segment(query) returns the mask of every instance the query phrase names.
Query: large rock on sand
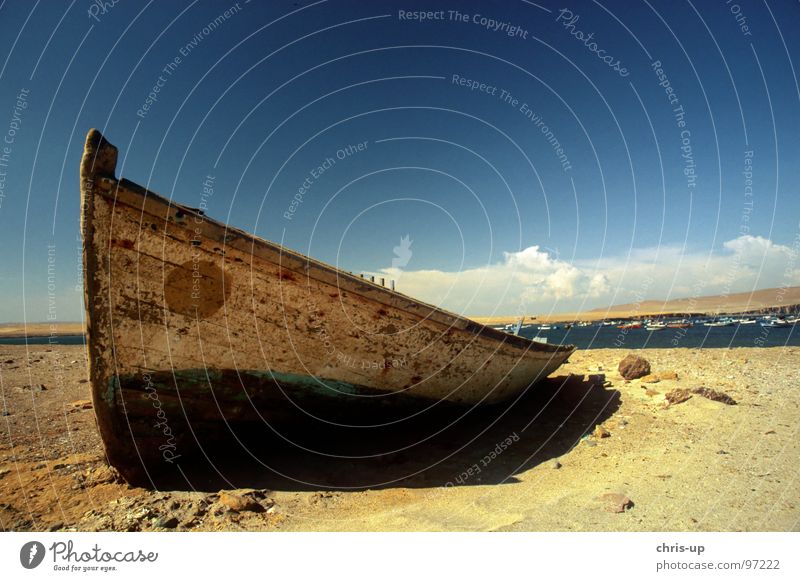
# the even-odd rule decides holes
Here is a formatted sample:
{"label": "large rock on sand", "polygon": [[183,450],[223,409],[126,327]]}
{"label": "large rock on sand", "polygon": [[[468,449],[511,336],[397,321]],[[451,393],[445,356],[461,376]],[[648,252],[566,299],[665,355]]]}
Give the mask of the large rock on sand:
{"label": "large rock on sand", "polygon": [[618,369],[623,378],[629,380],[636,379],[650,374],[650,363],[644,358],[632,354],[625,357],[619,364]]}

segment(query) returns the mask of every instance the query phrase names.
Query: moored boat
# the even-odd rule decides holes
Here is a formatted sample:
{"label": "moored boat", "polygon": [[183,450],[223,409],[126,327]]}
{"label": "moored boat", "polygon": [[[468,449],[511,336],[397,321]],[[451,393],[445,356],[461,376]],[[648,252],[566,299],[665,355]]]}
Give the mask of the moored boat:
{"label": "moored boat", "polygon": [[735,323],[731,319],[727,318],[726,318],[716,320],[712,321],[706,322],[705,321],[704,326],[709,327],[724,327],[731,326]]}
{"label": "moored boat", "polygon": [[760,323],[762,327],[773,328],[786,328],[794,326],[794,323],[786,320],[782,318],[775,318],[773,319],[765,320]]}
{"label": "moored boat", "polygon": [[361,402],[381,402],[381,406],[457,404],[468,406],[499,402],[516,396],[557,369],[575,349],[573,345],[548,345],[489,328],[206,217],[202,211],[181,206],[115,174],[118,150],[93,129],[88,134],[81,164],[81,194],[86,328],[92,398],[107,459],[129,483],[152,483],[151,474],[165,470],[180,471],[186,452],[202,438],[233,434],[239,425],[264,425],[299,410],[360,409]]}

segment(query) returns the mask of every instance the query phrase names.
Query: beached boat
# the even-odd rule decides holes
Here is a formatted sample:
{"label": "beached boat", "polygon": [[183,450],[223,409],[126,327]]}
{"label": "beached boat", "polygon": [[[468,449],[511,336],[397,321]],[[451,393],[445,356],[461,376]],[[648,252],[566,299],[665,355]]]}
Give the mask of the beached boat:
{"label": "beached boat", "polygon": [[[572,346],[547,345],[487,327],[205,217],[203,211],[182,206],[115,175],[118,150],[93,129],[88,134],[81,165],[83,259],[87,341],[93,405],[108,461],[130,482],[147,484],[153,471],[178,469],[198,440],[235,432],[238,425],[259,426],[313,408],[322,418],[330,409],[359,409],[362,402],[381,402],[380,409],[400,409],[410,401],[419,406],[490,404],[513,398],[557,369],[576,348]],[[372,425],[370,416],[360,424]]]}

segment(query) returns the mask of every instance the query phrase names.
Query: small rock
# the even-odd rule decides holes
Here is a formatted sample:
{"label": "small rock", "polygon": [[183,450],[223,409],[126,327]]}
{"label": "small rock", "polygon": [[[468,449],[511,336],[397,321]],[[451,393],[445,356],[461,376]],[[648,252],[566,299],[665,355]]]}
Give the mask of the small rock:
{"label": "small rock", "polygon": [[648,388],[647,390],[646,388],[645,394],[650,397],[654,397],[654,396],[658,395],[659,392],[653,389]]}
{"label": "small rock", "polygon": [[764,432],[764,435],[767,435],[776,434],[776,431],[774,430],[768,430]]}
{"label": "small rock", "polygon": [[593,447],[597,445],[597,443],[595,440],[589,439],[588,438],[584,440],[585,444],[590,447]]}
{"label": "small rock", "polygon": [[620,361],[618,368],[619,372],[625,380],[629,380],[636,379],[650,374],[650,363],[645,359],[636,355],[630,354]]}
{"label": "small rock", "polygon": [[236,512],[252,511],[255,512],[263,512],[264,509],[262,505],[252,498],[234,493],[225,491],[221,491],[219,494],[219,498],[218,502],[230,510]]}
{"label": "small rock", "polygon": [[700,387],[692,390],[692,393],[700,395],[705,398],[723,403],[727,405],[737,405],[737,402],[727,394],[704,387]]}
{"label": "small rock", "polygon": [[672,371],[670,372],[664,372],[658,373],[659,380],[666,381],[670,380],[674,381],[678,380],[678,375],[676,372]]}
{"label": "small rock", "polygon": [[684,389],[673,389],[665,394],[665,399],[668,403],[668,405],[674,405],[685,402],[693,396],[688,390]]}
{"label": "small rock", "polygon": [[657,374],[649,374],[641,378],[641,382],[643,383],[647,383],[652,384],[657,383],[661,380]]}
{"label": "small rock", "polygon": [[0,469],[0,478],[2,478],[11,472],[11,470],[9,469]]}
{"label": "small rock", "polygon": [[611,436],[611,433],[607,429],[600,425],[597,425],[592,435],[597,439],[607,438]]}
{"label": "small rock", "polygon": [[9,416],[12,414],[6,410],[2,410],[1,412],[0,410],[0,416],[5,417]]}
{"label": "small rock", "polygon": [[49,527],[49,531],[52,532],[58,531],[64,527],[63,523],[59,522],[54,524]]}
{"label": "small rock", "polygon": [[178,518],[174,517],[168,517],[164,516],[159,518],[154,521],[154,526],[162,528],[172,529],[178,526],[179,522]]}
{"label": "small rock", "polygon": [[29,384],[31,385],[26,385],[22,386],[21,390],[28,390],[33,392],[37,392],[46,391],[47,387],[43,384]]}
{"label": "small rock", "polygon": [[616,513],[622,513],[634,507],[634,503],[627,496],[621,493],[606,493],[597,498],[604,504],[604,509],[609,512]]}
{"label": "small rock", "polygon": [[91,400],[87,400],[83,399],[84,400],[78,400],[71,402],[71,406],[76,409],[89,409],[93,408]]}
{"label": "small rock", "polygon": [[559,469],[563,466],[562,465],[558,460],[554,460],[550,463],[550,467],[553,469]]}
{"label": "small rock", "polygon": [[9,359],[4,361],[5,364],[13,364],[14,362],[14,360],[13,359]]}

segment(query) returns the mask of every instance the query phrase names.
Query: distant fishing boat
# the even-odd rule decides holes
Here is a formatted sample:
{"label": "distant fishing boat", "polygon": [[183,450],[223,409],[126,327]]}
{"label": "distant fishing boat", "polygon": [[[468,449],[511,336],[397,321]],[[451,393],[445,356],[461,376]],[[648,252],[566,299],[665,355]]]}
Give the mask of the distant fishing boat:
{"label": "distant fishing boat", "polygon": [[690,321],[683,319],[685,320],[673,321],[666,324],[667,328],[676,328],[680,329],[689,328],[693,325]]}
{"label": "distant fishing boat", "polygon": [[756,319],[748,318],[744,318],[746,319],[740,319],[736,322],[740,325],[748,325],[755,324],[757,323]]}
{"label": "distant fishing boat", "polygon": [[730,319],[718,319],[720,320],[705,322],[703,326],[710,327],[724,327],[731,326],[735,323]]}
{"label": "distant fishing boat", "polygon": [[202,211],[179,205],[115,174],[118,151],[96,130],[89,131],[80,168],[87,347],[93,404],[107,459],[131,483],[148,483],[150,473],[176,467],[198,438],[226,434],[249,422],[261,425],[275,417],[314,405],[348,407],[369,398],[390,406],[408,401],[470,405],[494,403],[515,397],[557,369],[576,350],[574,346],[547,345],[487,327],[206,217]]}
{"label": "distant fishing boat", "polygon": [[642,324],[639,322],[634,322],[630,323],[624,324],[618,326],[617,328],[625,330],[634,329],[638,329],[642,328]]}
{"label": "distant fishing boat", "polygon": [[781,318],[774,319],[765,320],[760,323],[762,327],[773,328],[784,328],[791,327],[795,324],[793,323]]}

